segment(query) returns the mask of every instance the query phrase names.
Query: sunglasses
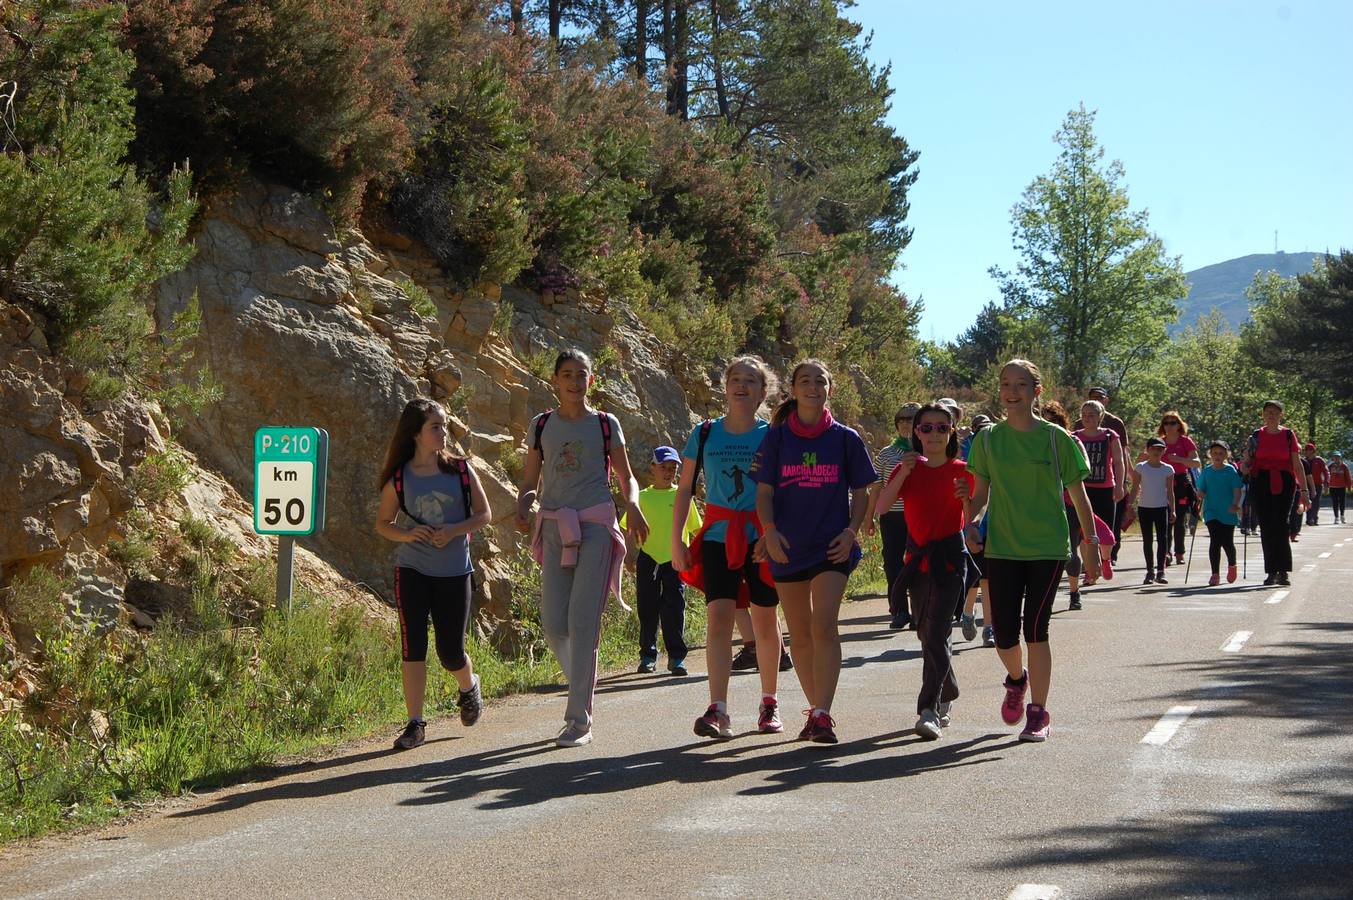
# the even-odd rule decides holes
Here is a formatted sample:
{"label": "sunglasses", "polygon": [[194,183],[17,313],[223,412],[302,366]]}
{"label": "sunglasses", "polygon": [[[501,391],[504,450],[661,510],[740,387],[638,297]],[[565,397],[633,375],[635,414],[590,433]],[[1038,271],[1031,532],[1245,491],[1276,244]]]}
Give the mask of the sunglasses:
{"label": "sunglasses", "polygon": [[947,423],[924,423],[915,427],[918,432],[928,434],[934,432],[945,434],[951,430],[951,425]]}
{"label": "sunglasses", "polygon": [[1177,426],[1181,424],[1179,420],[1163,420],[1162,424],[1164,425]]}

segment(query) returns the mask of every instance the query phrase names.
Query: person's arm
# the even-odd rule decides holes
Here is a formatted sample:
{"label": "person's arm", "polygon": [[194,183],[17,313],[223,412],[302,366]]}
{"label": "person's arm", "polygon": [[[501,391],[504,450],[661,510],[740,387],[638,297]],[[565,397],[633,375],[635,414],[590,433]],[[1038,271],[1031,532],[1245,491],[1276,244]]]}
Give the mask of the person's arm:
{"label": "person's arm", "polygon": [[686,523],[691,511],[695,473],[695,464],[693,460],[686,459],[682,467],[673,509],[673,526],[671,540],[671,551],[673,568],[679,572],[688,571],[691,567],[689,548],[686,542]]}
{"label": "person's arm", "polygon": [[1190,456],[1186,456],[1176,455],[1172,456],[1172,460],[1177,463],[1193,469],[1202,469],[1202,463],[1195,444]]}
{"label": "person's arm", "polygon": [[912,451],[908,451],[889,476],[887,481],[878,492],[870,507],[875,512],[879,513],[891,507],[898,497],[905,481],[915,466],[919,455]]}
{"label": "person's arm", "polygon": [[530,533],[530,516],[537,499],[543,465],[543,457],[541,451],[533,447],[528,450],[518,494],[515,525],[520,533]]}
{"label": "person's arm", "polygon": [[775,489],[771,484],[759,483],[757,488],[756,509],[758,517],[763,529],[761,543],[764,550],[771,560],[782,564],[788,562],[786,551],[788,544],[775,528],[773,504]]}
{"label": "person's arm", "polygon": [[876,505],[877,499],[884,487],[888,475],[881,470],[882,457],[881,453],[875,457],[875,466],[881,477],[869,487],[869,496],[870,502],[868,506],[869,511],[864,526],[864,533],[870,536],[877,528],[877,516],[882,514],[883,510],[879,510]]}
{"label": "person's arm", "polygon": [[625,446],[617,442],[611,449],[612,469],[616,476],[625,508],[625,517],[627,521],[627,529],[631,532],[636,543],[641,545],[648,539],[649,527],[638,501],[639,488],[630,466]]}
{"label": "person's arm", "polygon": [[382,490],[375,523],[375,531],[384,538],[395,543],[411,543],[417,541],[432,544],[436,538],[435,528],[425,525],[416,525],[411,528],[405,529],[396,524],[399,502],[392,480],[386,484]]}
{"label": "person's arm", "polygon": [[488,501],[479,479],[467,459],[466,464],[469,478],[471,497],[471,516],[459,523],[443,525],[436,529],[438,536],[434,543],[441,548],[459,535],[469,535],[491,524],[492,516]]}
{"label": "person's arm", "polygon": [[972,476],[973,486],[969,497],[965,503],[965,512],[967,523],[963,531],[965,543],[971,552],[979,552],[984,545],[979,529],[975,523],[986,511],[989,498],[989,482],[983,477],[968,470]]}
{"label": "person's arm", "polygon": [[1126,455],[1123,447],[1115,432],[1111,432],[1115,437],[1110,443],[1110,452],[1114,467],[1114,489],[1113,498],[1115,502],[1121,501],[1126,495]]}
{"label": "person's arm", "polygon": [[850,508],[851,512],[850,523],[831,543],[828,548],[828,560],[835,563],[845,562],[849,558],[852,547],[856,541],[859,530],[870,513],[870,486],[859,488],[853,488],[850,493]]}
{"label": "person's arm", "polygon": [[1079,549],[1085,573],[1090,573],[1087,582],[1093,582],[1097,577],[1100,570],[1100,550],[1098,534],[1094,522],[1094,516],[1083,481],[1070,485],[1066,488],[1076,512],[1084,538]]}
{"label": "person's arm", "polygon": [[1233,501],[1229,511],[1234,514],[1239,514],[1241,510],[1243,491],[1243,485],[1233,488]]}
{"label": "person's arm", "polygon": [[1175,485],[1175,475],[1172,469],[1166,477],[1166,491],[1168,515],[1168,521],[1173,522],[1176,518]]}

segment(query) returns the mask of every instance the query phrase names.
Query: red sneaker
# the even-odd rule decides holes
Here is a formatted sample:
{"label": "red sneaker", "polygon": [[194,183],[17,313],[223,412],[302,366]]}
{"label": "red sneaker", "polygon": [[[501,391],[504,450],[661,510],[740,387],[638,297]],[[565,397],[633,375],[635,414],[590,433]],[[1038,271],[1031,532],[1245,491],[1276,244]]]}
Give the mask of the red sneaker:
{"label": "red sneaker", "polygon": [[831,744],[839,743],[834,731],[834,721],[826,712],[820,712],[809,718],[812,730],[808,739],[814,743]]}
{"label": "red sneaker", "polygon": [[1001,707],[1001,715],[1004,722],[1008,725],[1017,725],[1024,716],[1024,699],[1028,686],[1028,674],[1026,669],[1022,683],[1017,684],[1007,675],[1004,684],[1006,691],[1006,695]]}
{"label": "red sneaker", "polygon": [[715,705],[711,704],[703,715],[696,720],[694,726],[694,733],[699,736],[712,738],[720,740],[726,740],[733,737],[730,717],[725,713],[719,713]]}
{"label": "red sneaker", "polygon": [[778,712],[778,703],[772,699],[763,701],[759,708],[758,729],[761,733],[779,733],[783,731],[783,724]]}
{"label": "red sneaker", "polygon": [[1036,704],[1030,703],[1027,709],[1027,721],[1025,727],[1019,736],[1019,741],[1041,742],[1046,740],[1050,733],[1050,715],[1045,708]]}
{"label": "red sneaker", "polygon": [[1227,571],[1226,579],[1228,583],[1234,583],[1238,578],[1238,568],[1234,565],[1229,565]]}

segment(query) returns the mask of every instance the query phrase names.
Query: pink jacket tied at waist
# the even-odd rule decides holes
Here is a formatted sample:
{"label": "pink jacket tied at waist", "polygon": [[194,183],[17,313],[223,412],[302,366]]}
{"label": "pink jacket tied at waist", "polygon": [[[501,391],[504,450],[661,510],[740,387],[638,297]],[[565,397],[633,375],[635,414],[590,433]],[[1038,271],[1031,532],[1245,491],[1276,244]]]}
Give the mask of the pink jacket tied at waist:
{"label": "pink jacket tied at waist", "polygon": [[626,552],[626,545],[624,536],[619,527],[614,504],[609,501],[580,510],[564,507],[553,510],[539,510],[536,517],[532,540],[532,555],[536,562],[543,565],[544,561],[543,523],[548,519],[556,521],[562,545],[560,565],[565,568],[576,567],[578,560],[578,550],[582,537],[582,524],[587,523],[606,525],[613,543],[610,570],[607,574],[607,585],[623,609],[628,611],[630,607],[625,603],[621,590],[621,580]]}

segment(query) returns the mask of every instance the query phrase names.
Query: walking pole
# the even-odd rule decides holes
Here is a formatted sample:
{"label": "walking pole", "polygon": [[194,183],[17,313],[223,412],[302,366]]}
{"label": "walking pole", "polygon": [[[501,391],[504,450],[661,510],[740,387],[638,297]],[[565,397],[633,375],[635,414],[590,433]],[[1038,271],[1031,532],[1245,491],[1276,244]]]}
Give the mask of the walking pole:
{"label": "walking pole", "polygon": [[1242,579],[1247,579],[1247,554],[1248,538],[1250,529],[1248,526],[1252,524],[1248,516],[1248,484],[1242,486],[1241,511],[1242,525],[1247,526],[1243,528],[1243,560]]}
{"label": "walking pole", "polygon": [[1184,583],[1187,584],[1190,570],[1193,551],[1196,540],[1196,526],[1192,529],[1190,539],[1189,552]]}

